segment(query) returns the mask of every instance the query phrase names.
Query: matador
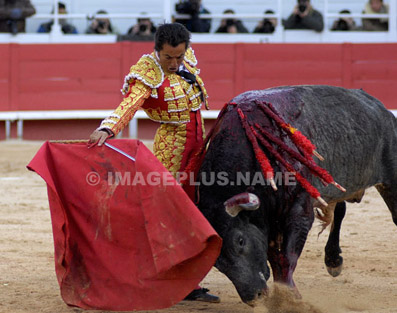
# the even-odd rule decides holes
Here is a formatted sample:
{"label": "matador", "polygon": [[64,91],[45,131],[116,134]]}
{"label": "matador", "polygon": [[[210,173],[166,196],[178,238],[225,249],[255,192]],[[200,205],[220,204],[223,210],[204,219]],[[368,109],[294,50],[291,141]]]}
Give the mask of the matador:
{"label": "matador", "polygon": [[[203,105],[208,109],[207,94],[204,84],[199,75],[200,71],[197,67],[197,60],[191,47],[185,49],[185,43],[183,43],[181,51],[175,51],[176,55],[171,55],[176,48],[165,43],[160,51],[155,50],[152,54],[143,55],[136,64],[132,66],[129,73],[125,78],[122,90],[124,98],[120,104],[110,116],[103,120],[98,130],[105,130],[111,135],[116,135],[126,127],[138,109],[142,108],[153,121],[161,123],[154,138],[153,152],[160,162],[175,176],[184,170],[190,157],[200,148],[203,142],[204,130],[204,124],[200,110]],[[162,63],[163,56],[166,64],[172,63],[165,68]],[[175,57],[175,63],[166,61]],[[180,65],[177,58],[182,55]]]}

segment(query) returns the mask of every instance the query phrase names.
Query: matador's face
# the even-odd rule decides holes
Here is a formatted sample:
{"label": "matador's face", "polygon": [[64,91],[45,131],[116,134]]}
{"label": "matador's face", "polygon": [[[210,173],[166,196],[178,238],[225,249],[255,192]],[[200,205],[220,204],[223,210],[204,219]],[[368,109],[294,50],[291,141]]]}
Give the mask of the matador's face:
{"label": "matador's face", "polygon": [[186,50],[186,43],[182,43],[175,47],[172,46],[166,43],[165,43],[162,48],[158,53],[159,62],[163,70],[166,74],[173,73],[177,72],[179,68],[179,67],[183,61]]}

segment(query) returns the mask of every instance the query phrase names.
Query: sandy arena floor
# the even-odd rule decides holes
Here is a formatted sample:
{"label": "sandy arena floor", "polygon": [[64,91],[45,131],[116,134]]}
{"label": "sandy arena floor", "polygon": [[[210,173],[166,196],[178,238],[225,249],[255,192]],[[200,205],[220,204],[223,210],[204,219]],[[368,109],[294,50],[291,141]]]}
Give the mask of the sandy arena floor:
{"label": "sandy arena floor", "polygon": [[[360,312],[365,313],[397,313],[397,229],[391,219],[389,211],[375,189],[369,189],[361,204],[349,204],[347,213],[342,229],[342,246],[345,265],[342,274],[336,278],[329,277],[323,262],[325,242],[328,234],[328,229],[318,238],[319,225],[317,221],[311,232],[295,273],[295,280],[304,300],[297,303],[287,299],[283,290],[274,293],[266,306],[262,305],[254,309],[242,303],[230,281],[214,268],[206,278],[202,285],[221,297],[222,302],[218,304],[183,302],[169,309],[153,312],[194,313],[192,312],[223,313],[267,312],[276,313],[307,313],[311,312],[332,313]],[[0,313],[35,313],[39,312],[60,313],[89,312],[68,306],[61,299],[54,269],[52,231],[45,182],[36,174],[28,171],[25,167],[43,143],[39,142],[2,141],[0,145],[0,306]],[[269,284],[274,291],[271,280]],[[284,299],[281,305],[280,299]]]}

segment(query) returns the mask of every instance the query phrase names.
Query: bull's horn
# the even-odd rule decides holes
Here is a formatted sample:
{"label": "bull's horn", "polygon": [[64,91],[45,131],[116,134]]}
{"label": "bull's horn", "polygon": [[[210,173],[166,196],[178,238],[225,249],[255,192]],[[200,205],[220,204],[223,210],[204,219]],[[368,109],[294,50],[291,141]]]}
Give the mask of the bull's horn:
{"label": "bull's horn", "polygon": [[258,209],[260,205],[260,201],[258,197],[254,194],[246,192],[234,196],[224,202],[225,209],[228,214],[233,217],[237,216],[241,210],[247,210],[252,211]]}

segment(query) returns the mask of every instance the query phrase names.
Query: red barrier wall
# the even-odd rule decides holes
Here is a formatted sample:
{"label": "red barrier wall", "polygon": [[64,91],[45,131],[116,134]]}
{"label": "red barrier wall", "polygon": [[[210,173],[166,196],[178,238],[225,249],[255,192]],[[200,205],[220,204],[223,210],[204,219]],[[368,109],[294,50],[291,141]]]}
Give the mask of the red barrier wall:
{"label": "red barrier wall", "polygon": [[[220,109],[225,102],[242,92],[254,89],[263,89],[275,86],[301,84],[325,84],[341,86],[349,88],[362,88],[380,100],[390,109],[397,109],[397,44],[258,44],[239,43],[235,44],[194,44],[193,48],[199,61],[199,67],[210,96],[210,105],[212,109]],[[116,107],[121,99],[120,89],[130,66],[136,62],[142,54],[152,51],[154,43],[123,42],[111,44],[4,44],[0,45],[0,111],[33,110],[111,109]],[[0,123],[0,138],[4,136],[4,123]]]}

